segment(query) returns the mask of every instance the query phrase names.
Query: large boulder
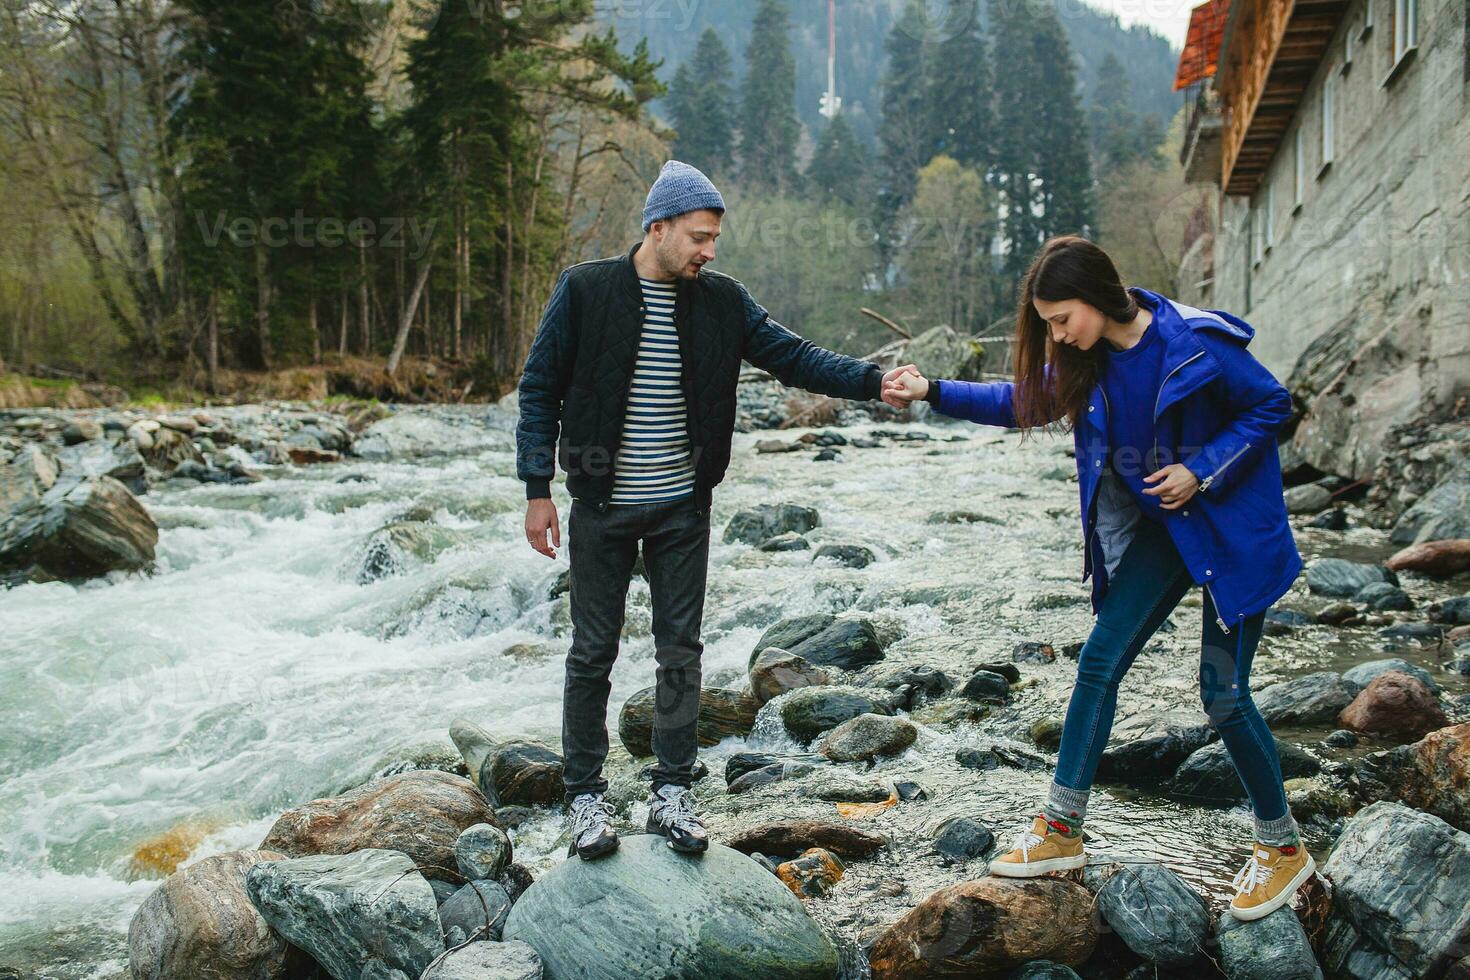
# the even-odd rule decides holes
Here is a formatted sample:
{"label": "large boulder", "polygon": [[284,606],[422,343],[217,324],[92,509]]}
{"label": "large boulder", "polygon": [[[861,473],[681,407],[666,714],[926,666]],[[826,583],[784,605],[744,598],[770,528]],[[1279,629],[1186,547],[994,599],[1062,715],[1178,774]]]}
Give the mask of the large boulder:
{"label": "large boulder", "polygon": [[724,544],[739,542],[755,546],[789,531],[803,534],[820,525],[820,518],[816,509],[788,503],[776,504],[764,504],[752,509],[741,510],[734,515],[727,524],[723,536]]}
{"label": "large boulder", "polygon": [[849,762],[870,761],[879,756],[900,754],[915,743],[918,731],[914,724],[905,719],[881,714],[862,714],[845,722],[828,732],[819,751],[835,762]]}
{"label": "large boulder", "polygon": [[960,334],[949,325],[939,325],[920,333],[909,342],[902,363],[918,364],[931,377],[975,381],[980,380],[983,367],[984,350],[981,344],[971,337]]}
{"label": "large boulder", "polygon": [[1253,693],[1252,698],[1263,718],[1270,725],[1313,725],[1333,721],[1343,709],[1350,704],[1360,688],[1335,671],[1321,671],[1274,684]]}
{"label": "large boulder", "polygon": [[1357,762],[1355,774],[1355,792],[1362,801],[1397,800],[1441,818],[1460,830],[1470,832],[1470,721],[1430,733],[1418,742],[1370,754]]}
{"label": "large boulder", "polygon": [[1220,917],[1216,932],[1222,970],[1230,980],[1322,980],[1323,974],[1301,921],[1290,906],[1280,908],[1257,920],[1242,920],[1227,912]]}
{"label": "large boulder", "polygon": [[1350,818],[1320,870],[1331,882],[1332,910],[1322,942],[1323,965],[1329,973],[1352,977],[1413,978],[1431,975],[1458,976],[1470,965],[1470,840],[1470,835],[1433,816],[1389,800],[1371,804]]}
{"label": "large boulder", "polygon": [[884,659],[884,645],[872,623],[865,619],[840,619],[786,649],[816,666],[856,670],[872,665]]}
{"label": "large boulder", "polygon": [[426,971],[419,980],[542,980],[544,973],[540,958],[534,949],[524,942],[473,942],[450,952]]}
{"label": "large boulder", "polygon": [[402,851],[368,848],[348,854],[322,854],[256,864],[246,872],[246,894],[271,927],[322,965],[337,980],[362,980],[371,963],[375,973],[386,967],[416,978],[445,947],[433,888]]}
{"label": "large boulder", "polygon": [[1385,566],[1393,571],[1411,571],[1438,577],[1453,575],[1470,569],[1470,539],[1446,539],[1410,545],[1391,556]]}
{"label": "large boulder", "polygon": [[1401,658],[1385,658],[1361,663],[1343,672],[1343,680],[1354,687],[1354,696],[1379,676],[1390,671],[1400,671],[1416,678],[1434,693],[1439,694],[1442,688],[1428,671]]}
{"label": "large boulder", "polygon": [[280,815],[259,847],[294,857],[310,855],[341,855],[365,849],[397,850],[407,855],[428,877],[460,884],[464,879],[457,869],[455,846],[462,831],[477,824],[500,825],[485,796],[466,778],[436,770],[418,770],[374,780],[341,796],[314,800]]}
{"label": "large boulder", "polygon": [[1320,558],[1310,564],[1306,571],[1306,581],[1309,588],[1314,594],[1335,598],[1351,598],[1366,585],[1375,582],[1386,582],[1397,585],[1397,577],[1382,566],[1350,561],[1338,558]]}
{"label": "large boulder", "polygon": [[847,823],[812,820],[780,820],[760,824],[737,833],[726,841],[727,846],[746,854],[758,852],[765,855],[790,856],[798,855],[813,847],[827,850],[847,859],[867,858],[888,846],[889,841],[880,834],[855,827]]}
{"label": "large boulder", "polygon": [[773,647],[789,651],[799,643],[829,627],[837,619],[832,613],[820,613],[782,619],[765,630],[750,654],[749,664],[753,665],[762,652]]}
{"label": "large boulder", "polygon": [[1390,535],[1390,539],[1394,544],[1406,545],[1437,540],[1470,538],[1470,464],[1466,464],[1446,474],[1440,482],[1422,496],[1399,517]]}
{"label": "large boulder", "polygon": [[[1246,798],[1245,789],[1223,741],[1215,741],[1195,751],[1183,762],[1167,784],[1168,792],[1175,797],[1196,802],[1221,804],[1235,802]],[[1315,775],[1322,768],[1317,759],[1295,744],[1274,739],[1284,779]]]}
{"label": "large boulder", "polygon": [[[698,742],[704,746],[713,745],[730,736],[743,736],[750,733],[760,706],[754,697],[742,691],[724,688],[705,687],[699,691],[698,724]],[[624,705],[619,715],[618,732],[624,747],[635,757],[653,756],[652,740],[656,710],[656,687],[647,687],[633,694]]]}
{"label": "large boulder", "polygon": [[1054,877],[1015,879],[991,877],[964,881],[937,890],[903,916],[876,940],[869,955],[873,980],[918,980],[933,977],[966,977],[998,975],[1032,960],[1046,959],[1065,965],[1079,965],[1092,954],[1098,939],[1098,927],[1091,914],[1092,896],[1080,884]]}
{"label": "large boulder", "polygon": [[824,733],[853,718],[866,713],[892,715],[891,692],[874,689],[863,689],[838,685],[797,688],[770,701],[760,709],[759,716],[777,715],[786,733],[803,744],[808,744]]}
{"label": "large boulder", "polygon": [[515,903],[505,927],[505,940],[526,942],[538,952],[548,978],[620,978],[674,976],[737,980],[759,977],[777,980],[831,980],[837,974],[837,951],[797,898],[779,879],[755,860],[717,843],[695,860],[672,851],[660,835],[640,834],[624,837],[618,849],[595,861],[566,860],[541,876]]}
{"label": "large boulder", "polygon": [[241,850],[205,857],[172,874],[144,900],[133,915],[128,932],[130,976],[135,980],[288,980],[310,965],[303,954],[271,929],[247,896],[244,883],[247,870],[259,863],[282,860],[285,856],[271,851]]}
{"label": "large boulder", "polygon": [[60,477],[33,502],[11,512],[8,520],[0,515],[0,573],[22,574],[36,581],[93,578],[115,570],[137,570],[152,564],[159,533],[156,523],[125,485],[111,477]]}

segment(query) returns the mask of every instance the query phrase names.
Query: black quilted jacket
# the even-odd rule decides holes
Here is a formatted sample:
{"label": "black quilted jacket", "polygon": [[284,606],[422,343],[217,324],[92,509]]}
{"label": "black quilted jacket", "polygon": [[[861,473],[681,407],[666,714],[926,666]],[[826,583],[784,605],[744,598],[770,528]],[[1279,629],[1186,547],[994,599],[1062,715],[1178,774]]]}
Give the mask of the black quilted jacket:
{"label": "black quilted jacket", "polygon": [[[622,255],[577,264],[561,272],[530,349],[519,387],[520,418],[517,427],[517,477],[526,482],[528,499],[549,496],[555,461],[561,463],[570,495],[604,506],[611,495],[625,409],[643,326],[642,293],[633,257],[641,242]],[[736,413],[736,387],[742,358],[788,385],[853,400],[878,398],[883,373],[879,365],[822,349],[775,322],[736,279],[705,268],[694,280],[676,280],[675,320],[680,342],[691,454],[696,468],[696,505],[708,508],[712,488],[721,481],[729,464]]]}

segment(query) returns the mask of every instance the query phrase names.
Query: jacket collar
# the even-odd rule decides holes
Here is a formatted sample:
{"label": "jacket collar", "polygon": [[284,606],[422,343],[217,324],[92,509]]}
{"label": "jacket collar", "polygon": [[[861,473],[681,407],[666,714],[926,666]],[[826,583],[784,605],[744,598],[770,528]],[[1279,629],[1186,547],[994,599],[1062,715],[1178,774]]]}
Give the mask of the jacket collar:
{"label": "jacket collar", "polygon": [[1192,310],[1144,287],[1130,286],[1128,291],[1154,315],[1149,329],[1158,329],[1165,346],[1161,367],[1162,379],[1155,406],[1155,420],[1171,406],[1219,375],[1220,367],[1196,335],[1194,327],[1185,318],[1185,313]]}
{"label": "jacket collar", "polygon": [[[622,262],[624,269],[623,277],[635,305],[642,307],[643,295],[640,276],[633,257],[643,243],[641,239],[634,242],[624,255]],[[681,278],[676,278],[674,282],[677,306],[681,307],[686,302],[689,283]]]}

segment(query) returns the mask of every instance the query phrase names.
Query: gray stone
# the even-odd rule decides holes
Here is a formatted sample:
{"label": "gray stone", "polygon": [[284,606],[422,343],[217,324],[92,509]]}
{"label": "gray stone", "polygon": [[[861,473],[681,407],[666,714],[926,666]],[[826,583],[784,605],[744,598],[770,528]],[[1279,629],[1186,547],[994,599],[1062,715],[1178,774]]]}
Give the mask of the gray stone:
{"label": "gray stone", "polygon": [[818,666],[854,670],[874,664],[884,659],[884,646],[871,622],[865,619],[841,619],[833,622],[816,634],[809,636],[792,646],[785,647],[791,652]]}
{"label": "gray stone", "polygon": [[[1428,671],[1401,658],[1388,658],[1361,663],[1344,672],[1342,677],[1345,682],[1353,687],[1355,695],[1370,684],[1375,678],[1384,673],[1397,670],[1417,678],[1437,694],[1441,692],[1441,688]],[[1255,697],[1259,705],[1259,694]]]}
{"label": "gray stone", "polygon": [[963,862],[984,856],[995,845],[994,833],[978,819],[966,816],[956,816],[944,820],[940,825],[934,843],[935,850],[941,855],[955,862]]}
{"label": "gray stone", "polygon": [[1202,952],[1210,927],[1210,915],[1207,903],[1175,873],[1159,864],[1139,863],[1123,866],[1104,883],[1097,893],[1097,906],[1103,917],[1130,949],[1150,962],[1165,967],[1183,965]]}
{"label": "gray stone", "polygon": [[1387,582],[1372,582],[1362,588],[1353,596],[1353,601],[1373,611],[1408,611],[1414,608],[1413,600],[1399,587]]}
{"label": "gray stone", "polygon": [[810,550],[811,544],[805,537],[794,531],[781,534],[764,541],[758,546],[758,550],[765,552],[784,552]]}
{"label": "gray stone", "polygon": [[1218,738],[1218,731],[1202,721],[1202,715],[1180,711],[1136,716],[1114,726],[1112,743],[1099,759],[1098,776],[1124,781],[1163,779],[1176,771],[1182,762],[1194,752]]}
{"label": "gray stone", "polygon": [[1230,980],[1322,980],[1323,975],[1303,926],[1294,911],[1288,906],[1283,906],[1258,920],[1244,921],[1227,912],[1220,917],[1217,930],[1221,969]]}
{"label": "gray stone", "polygon": [[1387,582],[1391,584],[1398,584],[1396,575],[1380,565],[1373,565],[1336,558],[1320,558],[1311,563],[1306,572],[1307,585],[1314,594],[1335,598],[1350,598],[1365,586],[1373,582]]}
{"label": "gray stone", "polygon": [[1416,977],[1465,957],[1470,938],[1470,836],[1436,817],[1392,801],[1377,801],[1352,815],[1320,870],[1332,883],[1332,914],[1323,944],[1323,964],[1328,972],[1357,977]]}
{"label": "gray stone", "polygon": [[695,861],[671,851],[662,836],[641,834],[624,837],[618,849],[596,861],[567,860],[542,876],[516,903],[505,927],[506,940],[522,940],[537,949],[548,977],[622,978],[664,976],[700,977],[709,979],[830,980],[837,972],[837,951],[792,892],[759,863],[717,842]]}
{"label": "gray stone", "polygon": [[1448,599],[1431,605],[1428,611],[1430,620],[1436,623],[1453,626],[1460,625],[1470,625],[1470,595]]}
{"label": "gray stone", "polygon": [[477,880],[464,885],[439,908],[439,916],[443,929],[459,928],[466,938],[477,940],[499,940],[513,903],[508,892],[497,881]]}
{"label": "gray stone", "polygon": [[770,647],[762,651],[750,668],[750,679],[752,695],[759,704],[763,704],[781,694],[799,687],[823,685],[831,683],[831,678],[827,671],[810,663],[803,658],[776,647]]}
{"label": "gray stone", "polygon": [[819,633],[831,625],[835,620],[835,615],[828,613],[821,613],[784,619],[765,630],[750,654],[749,663],[753,664],[761,652],[769,648],[774,647],[789,651],[803,641]]}
{"label": "gray stone", "polygon": [[1463,466],[1449,474],[1439,483],[1421,497],[1400,516],[1390,535],[1392,543],[1404,545],[1436,540],[1470,538],[1470,466]]}
{"label": "gray stone", "polygon": [[888,692],[834,685],[800,688],[783,695],[761,707],[762,714],[774,711],[778,714],[786,731],[793,738],[805,744],[843,723],[864,713],[893,714],[887,699]]}
{"label": "gray stone", "polygon": [[338,980],[361,980],[365,964],[376,959],[415,978],[445,949],[433,889],[404,852],[367,848],[345,855],[317,855],[258,864],[246,871],[246,892],[267,922],[291,943],[307,952]]}
{"label": "gray stone", "polygon": [[864,546],[853,544],[829,544],[819,546],[813,554],[813,561],[825,559],[850,568],[863,568],[877,560],[872,551]]}
{"label": "gray stone", "polygon": [[1267,686],[1251,695],[1263,718],[1271,725],[1314,725],[1335,720],[1341,710],[1350,704],[1361,688],[1334,671],[1321,671]]}
{"label": "gray stone", "polygon": [[63,474],[30,505],[13,512],[9,521],[0,519],[0,571],[27,572],[34,580],[92,578],[113,570],[139,570],[153,562],[159,531],[153,519],[123,483],[108,476],[81,478]]}
{"label": "gray stone", "polygon": [[[1216,741],[1193,752],[1180,766],[1168,783],[1167,788],[1171,795],[1191,801],[1221,803],[1233,802],[1246,798],[1245,790],[1223,741]],[[1283,779],[1314,775],[1320,771],[1320,763],[1303,749],[1291,743],[1274,739],[1281,765]]]}
{"label": "gray stone", "polygon": [[788,531],[805,533],[820,525],[819,513],[813,508],[786,503],[778,504],[767,504],[737,512],[727,524],[722,538],[725,544],[739,542],[754,546]]}
{"label": "gray stone", "polygon": [[1288,514],[1315,514],[1327,508],[1332,503],[1332,493],[1327,487],[1315,483],[1294,487],[1284,492]]}
{"label": "gray stone", "polygon": [[460,873],[469,881],[497,878],[512,861],[512,846],[507,834],[499,827],[486,823],[480,823],[467,828],[460,834],[454,845],[455,859]]}
{"label": "gray stone", "polygon": [[827,733],[820,752],[836,762],[870,761],[879,756],[898,755],[913,745],[917,737],[917,728],[905,719],[874,713],[864,713],[845,722]]}
{"label": "gray stone", "polygon": [[505,942],[475,942],[449,953],[425,972],[419,980],[540,980],[544,976],[541,958],[529,944],[518,941]]}

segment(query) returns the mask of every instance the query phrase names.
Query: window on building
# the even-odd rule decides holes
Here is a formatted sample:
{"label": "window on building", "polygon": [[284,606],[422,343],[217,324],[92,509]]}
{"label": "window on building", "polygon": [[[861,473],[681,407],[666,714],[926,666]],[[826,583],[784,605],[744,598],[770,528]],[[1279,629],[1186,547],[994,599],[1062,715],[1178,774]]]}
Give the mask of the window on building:
{"label": "window on building", "polygon": [[1264,247],[1267,252],[1274,244],[1274,217],[1275,209],[1274,180],[1266,186],[1264,225]]}
{"label": "window on building", "polygon": [[1344,75],[1348,73],[1352,65],[1354,50],[1354,33],[1351,29],[1344,33],[1343,40],[1343,62],[1341,67],[1341,71]]}
{"label": "window on building", "polygon": [[1336,75],[1329,72],[1324,79],[1321,103],[1321,128],[1322,162],[1320,173],[1328,167],[1335,159],[1335,99]]}
{"label": "window on building", "polygon": [[1416,47],[1418,42],[1417,27],[1417,0],[1394,0],[1393,13],[1393,59],[1396,65],[1410,50]]}
{"label": "window on building", "polygon": [[1374,8],[1375,0],[1365,0],[1363,22],[1360,29],[1359,34],[1360,39],[1365,37],[1372,32],[1374,25]]}
{"label": "window on building", "polygon": [[1303,200],[1305,180],[1305,146],[1304,131],[1302,127],[1298,125],[1294,137],[1294,181],[1293,212],[1301,208]]}

